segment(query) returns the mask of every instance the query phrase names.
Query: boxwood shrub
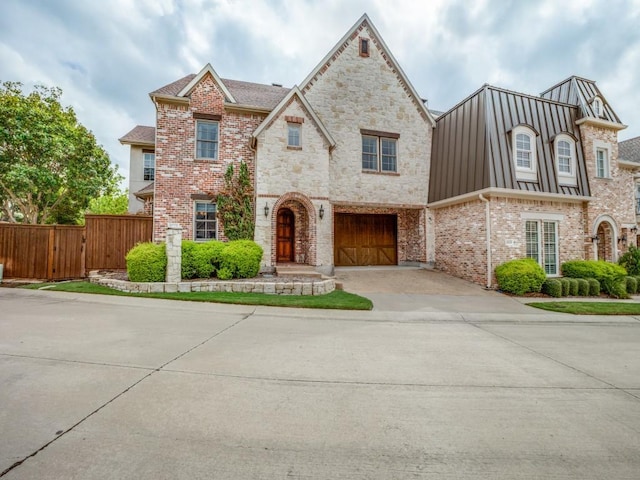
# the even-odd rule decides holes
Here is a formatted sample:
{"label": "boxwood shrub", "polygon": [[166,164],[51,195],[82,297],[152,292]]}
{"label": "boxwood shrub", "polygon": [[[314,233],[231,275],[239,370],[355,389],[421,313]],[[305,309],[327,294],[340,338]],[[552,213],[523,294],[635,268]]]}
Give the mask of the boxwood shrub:
{"label": "boxwood shrub", "polygon": [[541,289],[542,292],[552,297],[556,297],[557,298],[562,296],[562,285],[559,279],[551,278],[547,278],[543,283]]}
{"label": "boxwood shrub", "polygon": [[495,272],[499,288],[503,291],[518,295],[522,295],[529,292],[540,292],[542,285],[546,278],[544,271],[540,265],[534,259],[526,258],[506,262],[496,267]]}
{"label": "boxwood shrub", "polygon": [[165,279],[167,261],[165,247],[164,243],[156,244],[149,242],[145,242],[137,245],[130,250],[125,257],[128,276],[129,280],[133,282],[163,282]]}
{"label": "boxwood shrub", "polygon": [[627,274],[626,270],[621,266],[616,264],[600,260],[574,260],[563,263],[561,267],[563,276],[574,278],[594,278],[600,282],[601,289],[611,296],[617,298],[627,298],[626,285],[624,278]]}
{"label": "boxwood shrub", "polygon": [[191,279],[196,277],[195,253],[199,246],[195,241],[189,240],[182,240],[181,247],[181,279]]}
{"label": "boxwood shrub", "polygon": [[636,278],[632,276],[629,276],[625,277],[626,286],[626,290],[628,294],[636,294],[638,290],[638,284]]}
{"label": "boxwood shrub", "polygon": [[258,274],[263,253],[262,249],[258,244],[253,241],[247,240],[235,240],[227,243],[225,247],[221,252],[221,258],[220,267],[217,274],[218,278],[221,278],[221,270],[224,277],[231,274],[231,278],[250,278],[254,277]]}
{"label": "boxwood shrub", "polygon": [[574,278],[570,278],[569,281],[569,295],[572,296],[577,296],[578,294],[578,280]]}
{"label": "boxwood shrub", "polygon": [[197,247],[194,252],[194,258],[195,274],[196,278],[208,278],[215,275],[220,266],[222,256],[222,252],[226,247],[227,244],[217,240],[212,240],[201,243],[197,243]]}
{"label": "boxwood shrub", "polygon": [[599,281],[593,278],[587,278],[587,280],[589,284],[589,295],[592,296],[599,296],[601,290]]}
{"label": "boxwood shrub", "polygon": [[577,278],[578,286],[578,296],[589,296],[589,283],[587,279],[579,278],[578,280]]}
{"label": "boxwood shrub", "polygon": [[570,282],[568,278],[561,278],[560,280],[562,288],[562,296],[568,296],[570,292]]}

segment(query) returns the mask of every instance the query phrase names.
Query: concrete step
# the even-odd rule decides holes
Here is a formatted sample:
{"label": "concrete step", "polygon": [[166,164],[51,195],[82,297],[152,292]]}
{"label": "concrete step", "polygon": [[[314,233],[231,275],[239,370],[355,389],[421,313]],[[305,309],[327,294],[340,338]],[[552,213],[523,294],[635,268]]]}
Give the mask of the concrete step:
{"label": "concrete step", "polygon": [[323,278],[323,275],[315,270],[312,266],[306,265],[297,265],[280,265],[276,266],[276,275],[279,277],[299,277],[316,278],[320,279]]}

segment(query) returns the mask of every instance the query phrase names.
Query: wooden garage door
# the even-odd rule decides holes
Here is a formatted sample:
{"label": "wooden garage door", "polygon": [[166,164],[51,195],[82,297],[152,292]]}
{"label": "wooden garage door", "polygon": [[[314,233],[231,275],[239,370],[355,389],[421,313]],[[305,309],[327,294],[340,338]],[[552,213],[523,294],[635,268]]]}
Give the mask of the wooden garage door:
{"label": "wooden garage door", "polygon": [[335,218],[334,233],[335,242],[334,251],[334,261],[336,266],[397,265],[397,241],[396,237],[397,225],[397,217],[393,215],[345,214],[336,214]]}

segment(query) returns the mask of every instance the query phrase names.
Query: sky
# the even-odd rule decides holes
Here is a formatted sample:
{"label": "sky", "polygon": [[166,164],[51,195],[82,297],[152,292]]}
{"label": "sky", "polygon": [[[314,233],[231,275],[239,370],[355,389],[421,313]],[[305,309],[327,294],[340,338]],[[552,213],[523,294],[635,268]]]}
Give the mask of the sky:
{"label": "sky", "polygon": [[35,83],[63,88],[62,104],[73,106],[80,122],[93,132],[123,176],[128,177],[129,149],[116,140],[136,125],[154,125],[155,110],[148,93],[190,73],[197,73],[209,62],[221,77],[267,84],[276,83],[289,87],[300,83],[362,15],[366,12],[419,94],[427,100],[431,109],[446,111],[486,83],[516,91],[536,95],[573,74],[596,81],[605,98],[628,128],[619,132],[619,140],[640,136],[640,0],[473,0],[0,0],[0,81],[20,81],[29,91]]}

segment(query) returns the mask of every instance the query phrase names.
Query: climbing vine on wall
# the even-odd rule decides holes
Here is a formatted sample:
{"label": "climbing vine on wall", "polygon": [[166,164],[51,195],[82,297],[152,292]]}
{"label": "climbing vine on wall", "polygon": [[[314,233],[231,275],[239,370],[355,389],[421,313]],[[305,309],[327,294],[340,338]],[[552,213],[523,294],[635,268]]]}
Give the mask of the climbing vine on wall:
{"label": "climbing vine on wall", "polygon": [[241,161],[237,174],[235,174],[233,164],[229,165],[224,176],[224,189],[216,195],[216,199],[218,215],[223,224],[225,235],[229,240],[237,240],[244,239],[253,240],[254,234],[253,195],[253,188],[247,164]]}

